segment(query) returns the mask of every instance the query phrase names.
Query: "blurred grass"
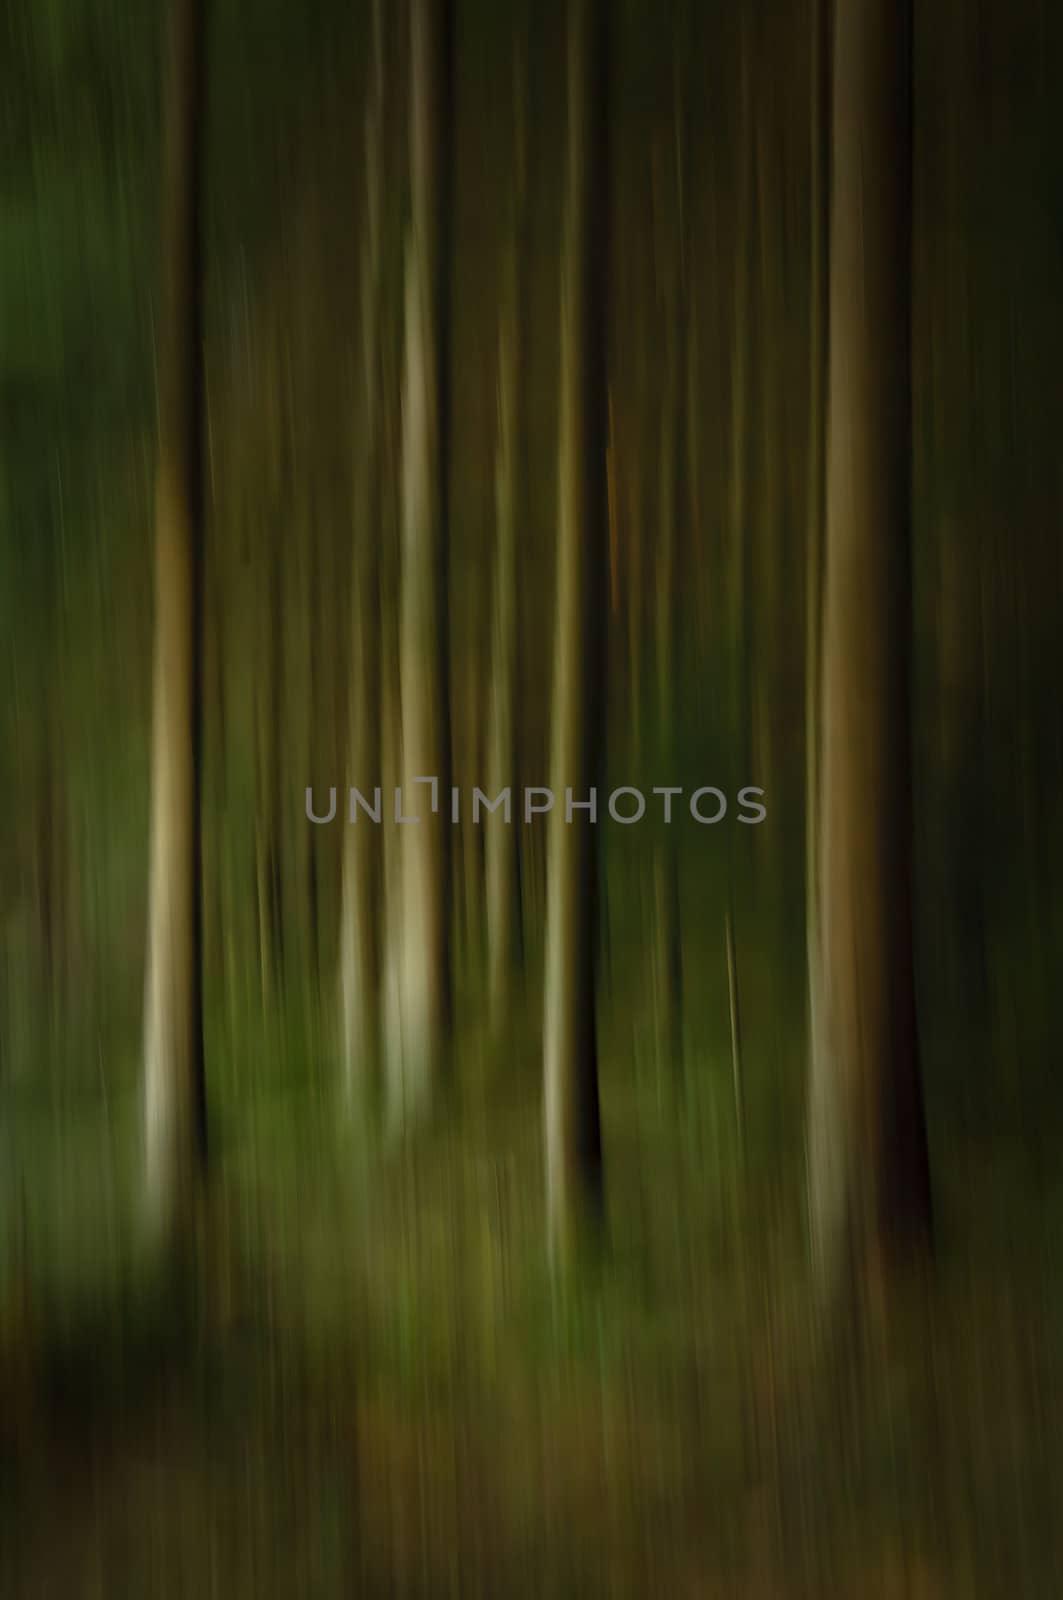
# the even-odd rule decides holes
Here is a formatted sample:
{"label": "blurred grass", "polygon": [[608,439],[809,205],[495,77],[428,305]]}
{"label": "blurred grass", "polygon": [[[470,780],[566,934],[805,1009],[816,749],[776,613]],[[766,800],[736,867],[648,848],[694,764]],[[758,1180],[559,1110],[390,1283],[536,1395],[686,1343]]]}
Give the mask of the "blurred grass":
{"label": "blurred grass", "polygon": [[777,955],[741,951],[748,1021],[746,1148],[738,1150],[718,976],[691,982],[685,1087],[654,1057],[636,922],[614,932],[603,1012],[603,1110],[609,1208],[606,1250],[560,1292],[545,1266],[535,1007],[518,1007],[497,1050],[472,1027],[459,1042],[461,1077],[438,1120],[396,1148],[338,1115],[323,1031],[293,1022],[246,1035],[216,1093],[216,1158],[197,1280],[184,1298],[162,1296],[136,1233],[137,1105],[130,1078],[104,1114],[87,1098],[58,1117],[45,1095],[22,1097],[15,1124],[22,1185],[4,1185],[5,1283],[23,1283],[20,1312],[3,1331],[3,1592],[100,1594],[569,1593],[936,1595],[1055,1594],[1063,1566],[1053,1491],[1063,1464],[1063,1296],[1057,1276],[1063,1197],[1047,1128],[994,1132],[934,1099],[950,1067],[985,1072],[988,1039],[931,1043],[927,1062],[941,1247],[933,1282],[904,1285],[879,1347],[823,1369],[816,1359],[809,1322],[798,1140],[803,1035],[796,983],[780,997]]}

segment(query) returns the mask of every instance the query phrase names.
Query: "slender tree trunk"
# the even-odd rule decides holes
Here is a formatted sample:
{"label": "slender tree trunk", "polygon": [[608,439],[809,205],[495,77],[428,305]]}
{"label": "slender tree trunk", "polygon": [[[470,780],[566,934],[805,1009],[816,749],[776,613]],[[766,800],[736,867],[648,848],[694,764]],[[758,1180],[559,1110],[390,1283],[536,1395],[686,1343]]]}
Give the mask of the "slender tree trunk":
{"label": "slender tree trunk", "polygon": [[[216,539],[206,544],[204,559],[202,630],[202,660],[203,701],[201,745],[201,789],[207,800],[206,814],[222,820],[227,815],[226,792],[225,621],[223,601],[223,570]],[[233,992],[231,983],[232,929],[226,914],[225,880],[230,857],[223,828],[204,829],[202,866],[204,1005],[210,1007],[215,997],[223,1003],[221,1009],[228,1019],[228,1003]],[[208,441],[211,433],[209,413],[206,419]]]}
{"label": "slender tree trunk", "polygon": [[[362,501],[351,568],[350,673],[348,692],[348,782],[371,798],[381,779],[381,657],[379,544],[382,536],[383,414],[383,263],[385,100],[383,0],[375,0],[372,18],[372,56],[366,119],[366,172],[365,240],[362,261],[363,414],[357,488]],[[380,838],[374,824],[360,811],[355,822],[344,816],[340,945],[340,978],[345,1092],[352,1101],[359,1077],[377,1056],[380,1034],[382,884]]]}
{"label": "slender tree trunk", "polygon": [[[656,753],[664,774],[675,757],[676,695],[676,613],[677,609],[676,510],[679,498],[681,417],[680,410],[680,357],[681,317],[674,305],[668,308],[669,327],[666,334],[665,382],[661,413],[658,494],[659,513],[656,563],[656,652],[657,724]],[[661,826],[655,839],[653,858],[655,927],[654,956],[654,1007],[659,1057],[680,1075],[682,1068],[680,1042],[681,972],[678,867],[675,827]]]}
{"label": "slender tree trunk", "polygon": [[41,991],[45,1004],[49,1029],[53,1024],[57,992],[55,978],[57,936],[56,921],[55,777],[53,751],[52,691],[49,684],[45,697],[45,706],[41,730],[41,748],[34,817],[35,893]]}
{"label": "slender tree trunk", "polygon": [[[347,812],[348,790],[344,790],[342,811],[343,837],[340,960],[344,1078],[346,1093],[353,1094],[359,1077],[376,1058],[379,1039],[379,1003],[382,875],[380,831],[360,809],[353,824]],[[360,547],[355,553],[351,617],[351,682],[348,717],[349,725],[348,788],[354,786],[371,804],[381,779],[380,730],[381,708],[379,598],[375,552],[376,528],[366,522],[360,530]],[[383,792],[380,806],[386,810]],[[370,469],[379,473],[378,463]]]}
{"label": "slender tree trunk", "polygon": [[498,352],[498,428],[495,487],[496,539],[493,657],[488,764],[489,791],[493,799],[507,786],[512,789],[512,824],[497,814],[486,819],[486,852],[489,995],[492,1027],[497,1031],[503,1019],[513,976],[523,954],[520,855],[520,786],[517,726],[520,662],[518,531],[525,503],[523,394],[525,381],[526,307],[526,117],[523,62],[518,52],[514,76],[515,135],[514,214],[504,262]]}
{"label": "slender tree trunk", "polygon": [[268,572],[263,594],[260,639],[264,666],[256,691],[257,792],[256,797],[256,865],[261,993],[267,1011],[273,1003],[283,964],[283,932],[284,916],[281,865],[278,838],[278,819],[281,813],[282,753],[277,724],[283,710],[282,610],[283,586],[279,540],[272,530],[268,538]]}
{"label": "slender tree trunk", "polygon": [[[739,147],[740,163],[738,175],[734,305],[732,323],[730,479],[728,524],[730,551],[732,663],[735,736],[743,755],[748,755],[749,739],[745,721],[749,708],[751,646],[750,607],[750,574],[751,540],[747,520],[747,488],[749,445],[749,354],[751,341],[750,300],[753,166],[752,77],[750,26],[744,15],[740,18]],[[742,782],[749,781],[743,771]]]}
{"label": "slender tree trunk", "polygon": [[[304,743],[302,755],[304,767],[315,785],[333,775],[321,771],[321,717],[318,649],[321,625],[320,572],[320,514],[315,498],[310,495],[301,555],[305,553],[305,568],[300,561],[302,602],[298,612],[303,637],[300,642],[306,673],[306,713],[303,725]],[[298,912],[301,920],[301,953],[307,964],[306,980],[315,1015],[320,973],[320,879],[319,852],[322,848],[316,827],[306,826],[300,832]]]}
{"label": "slender tree trunk", "polygon": [[806,775],[806,936],[809,1002],[809,1061],[822,1051],[819,1011],[819,937],[817,833],[819,810],[819,765],[824,539],[825,460],[825,399],[827,383],[827,328],[829,312],[830,34],[830,0],[813,0],[810,106],[810,211],[811,219],[809,335],[809,386],[806,547],[806,670],[805,699]]}
{"label": "slender tree trunk", "polygon": [[[765,96],[758,109],[754,133],[759,246],[760,330],[759,394],[760,406],[759,539],[749,541],[748,580],[746,590],[746,652],[751,761],[745,781],[755,781],[771,793],[773,778],[772,692],[777,680],[779,612],[778,591],[786,551],[781,526],[785,441],[781,404],[785,380],[784,336],[786,316],[779,268],[782,245],[781,233],[772,227],[784,200],[782,187],[773,195],[771,183],[772,151],[771,128],[772,106]],[[768,830],[752,830],[752,841],[763,845]]]}
{"label": "slender tree trunk", "polygon": [[610,172],[608,142],[608,0],[569,0],[566,220],[562,256],[562,278],[557,645],[553,709],[552,787],[557,800],[550,820],[544,1033],[545,1140],[550,1240],[555,1262],[566,1257],[579,1219],[600,1206],[602,1178],[595,997],[598,902],[596,828],[585,809],[566,816],[566,789],[578,803],[588,801],[598,786],[602,765],[602,703],[607,576],[606,393],[606,285]]}
{"label": "slender tree trunk", "polygon": [[[423,820],[404,826],[402,850],[404,1115],[426,1105],[443,1071],[450,1030],[452,999],[451,948],[452,852],[449,814],[451,762],[447,577],[448,521],[447,513],[449,318],[449,239],[451,200],[451,59],[453,18],[451,0],[411,0],[410,158],[411,162],[411,213],[407,245],[403,419],[401,604],[402,782],[407,807],[416,806]],[[429,789],[416,785],[419,778],[437,779],[439,814],[428,815]]]}
{"label": "slender tree trunk", "polygon": [[[460,825],[453,830],[461,850],[460,922],[463,932],[464,959],[469,977],[478,975],[484,944],[487,890],[486,871],[485,820],[473,824],[470,799],[466,799]],[[483,667],[486,646],[472,641],[466,659],[466,680],[460,700],[466,725],[462,742],[468,770],[480,787],[488,745],[485,724],[491,703],[491,692],[485,688]],[[449,813],[450,802],[448,798],[443,804]]]}
{"label": "slender tree trunk", "polygon": [[190,1199],[206,1155],[206,1114],[202,1020],[200,759],[201,755],[202,475],[202,387],[201,142],[204,89],[204,18],[201,0],[172,0],[165,62],[162,287],[158,324],[159,446],[156,487],[155,616],[150,887],[145,1032],[146,1177],[152,1218],[165,1226],[178,1217]]}
{"label": "slender tree trunk", "polygon": [[[678,50],[674,59],[673,136],[675,175],[675,252],[666,292],[665,391],[661,413],[659,481],[659,531],[657,564],[657,665],[659,752],[663,772],[676,758],[679,683],[678,658],[679,566],[677,515],[686,504],[685,479],[688,417],[683,406],[687,379],[686,348],[688,329],[689,251],[685,182],[687,123],[684,69]],[[680,930],[679,867],[675,828],[666,825],[657,835],[654,856],[657,967],[655,988],[659,1048],[678,1076],[682,1077],[682,968]]]}
{"label": "slender tree trunk", "polygon": [[[643,604],[644,600],[643,559],[645,508],[644,471],[639,443],[633,441],[629,448],[627,466],[627,501],[630,532],[627,625],[632,754],[636,764],[641,760],[643,742],[642,717]],[[644,383],[639,392],[646,392]]]}
{"label": "slender tree trunk", "polygon": [[402,1130],[404,1095],[403,1075],[404,1041],[402,998],[403,944],[401,883],[403,830],[394,824],[393,796],[400,777],[401,745],[401,693],[398,640],[397,541],[395,546],[382,552],[381,661],[381,763],[386,826],[383,835],[384,844],[381,1012],[382,1016],[385,1120],[391,1134]]}
{"label": "slender tree trunk", "polygon": [[809,1136],[811,1220],[815,1269],[822,1299],[831,1299],[849,1283],[859,1303],[879,1287],[887,1246],[930,1237],[930,1186],[915,1014],[911,890],[910,631],[910,333],[911,197],[910,10],[893,0],[843,0],[835,12],[826,565],[818,859],[820,943],[817,1052],[812,1064]]}

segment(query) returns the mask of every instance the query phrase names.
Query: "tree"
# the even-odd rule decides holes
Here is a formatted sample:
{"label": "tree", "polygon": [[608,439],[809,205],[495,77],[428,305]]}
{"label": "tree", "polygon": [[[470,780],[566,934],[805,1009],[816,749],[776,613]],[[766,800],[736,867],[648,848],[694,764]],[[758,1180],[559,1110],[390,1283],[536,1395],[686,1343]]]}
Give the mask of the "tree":
{"label": "tree", "polygon": [[[689,331],[690,239],[686,170],[689,153],[688,109],[683,51],[689,44],[689,19],[684,11],[673,50],[672,137],[664,146],[672,151],[675,224],[659,257],[666,263],[658,287],[664,310],[664,376],[660,415],[658,497],[659,513],[656,563],[657,747],[663,769],[676,759],[679,680],[678,642],[680,565],[677,520],[685,506],[689,413],[684,411]],[[679,864],[675,830],[669,826],[657,833],[654,851],[654,888],[656,923],[655,997],[658,1042],[662,1054],[681,1079],[683,1066],[682,1001]]]}
{"label": "tree", "polygon": [[415,799],[417,779],[436,779],[439,812],[405,827],[401,855],[402,937],[403,1106],[399,1117],[427,1102],[442,1070],[452,1016],[451,945],[452,856],[448,813],[451,761],[447,579],[448,525],[447,509],[449,318],[449,236],[451,205],[451,62],[453,17],[451,0],[411,0],[410,160],[411,192],[406,258],[401,509],[401,582],[400,665],[402,734],[401,784],[408,803]]}
{"label": "tree", "polygon": [[595,825],[588,810],[567,810],[566,794],[585,805],[596,792],[602,765],[602,715],[607,556],[606,282],[609,166],[608,91],[608,0],[570,0],[568,16],[568,115],[565,231],[562,250],[559,471],[559,529],[556,656],[552,718],[552,785],[556,798],[549,843],[544,1034],[545,1141],[550,1237],[555,1260],[567,1253],[577,1221],[600,1203],[602,1176],[595,1005],[598,895]]}
{"label": "tree", "polygon": [[[525,502],[523,389],[525,384],[527,211],[526,122],[523,58],[517,45],[514,69],[514,190],[511,221],[504,256],[498,342],[498,428],[495,483],[496,536],[493,653],[487,782],[492,796],[511,786],[514,805],[519,806],[517,715],[520,660],[518,525]],[[486,850],[489,997],[493,1027],[500,1026],[513,972],[522,954],[522,922],[519,815],[509,826],[501,815],[487,819]]]}
{"label": "tree", "polygon": [[[278,832],[282,806],[282,739],[277,725],[283,701],[284,670],[283,649],[283,576],[280,538],[277,529],[266,529],[261,536],[265,569],[261,585],[258,630],[262,668],[255,687],[255,859],[260,983],[263,1005],[268,1012],[275,1000],[284,958],[284,922],[283,877]],[[287,496],[277,492],[282,504],[287,504]]]}
{"label": "tree", "polygon": [[734,737],[742,747],[743,759],[749,755],[749,740],[743,729],[743,714],[749,700],[751,680],[751,543],[747,520],[749,449],[749,360],[753,329],[749,312],[752,244],[753,156],[754,146],[752,96],[752,48],[746,12],[739,12],[739,99],[737,201],[730,379],[730,459],[728,505],[729,580],[733,665]]}
{"label": "tree", "polygon": [[[365,130],[365,214],[362,259],[362,413],[356,489],[361,501],[351,570],[350,675],[348,690],[348,761],[350,784],[363,789],[377,785],[380,775],[381,664],[379,550],[383,467],[383,254],[385,74],[382,0],[375,0],[372,13],[372,46]],[[379,841],[364,817],[345,829],[342,865],[342,898],[340,936],[340,980],[345,1090],[350,1097],[358,1074],[375,1055],[379,1037],[382,895]]]}
{"label": "tree", "polygon": [[810,1206],[815,1268],[821,1300],[851,1286],[859,1303],[877,1283],[892,1246],[930,1239],[930,1184],[916,1029],[911,907],[910,612],[910,439],[911,197],[910,16],[892,0],[847,0],[835,10],[827,473],[826,585],[823,640],[818,855],[819,955],[809,1117]]}
{"label": "tree", "polygon": [[189,1201],[206,1156],[206,1114],[202,1014],[201,823],[200,809],[203,505],[202,456],[203,346],[202,336],[201,151],[204,90],[204,18],[202,0],[172,0],[164,70],[164,161],[162,177],[162,290],[157,322],[159,429],[156,493],[151,844],[145,1034],[146,1174],[152,1215],[164,1225],[175,1219]]}
{"label": "tree", "polygon": [[828,290],[830,139],[830,30],[828,0],[813,0],[810,88],[810,263],[808,445],[806,505],[806,677],[805,682],[806,802],[805,873],[806,895],[806,951],[809,997],[808,1050],[811,1061],[821,1049],[818,1009],[820,996],[817,837],[819,802],[819,714],[821,680],[825,473],[825,394],[828,376],[826,359],[829,306]]}

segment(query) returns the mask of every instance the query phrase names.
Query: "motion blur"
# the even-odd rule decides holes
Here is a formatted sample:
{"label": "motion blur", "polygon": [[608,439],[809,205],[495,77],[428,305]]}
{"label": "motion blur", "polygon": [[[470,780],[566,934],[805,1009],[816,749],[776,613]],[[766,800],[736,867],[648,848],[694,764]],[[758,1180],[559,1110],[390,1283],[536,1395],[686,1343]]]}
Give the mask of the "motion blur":
{"label": "motion blur", "polygon": [[0,1080],[0,1593],[6,1596],[528,1595],[1047,1596],[1063,1593],[1063,1315],[1059,970],[1063,961],[1063,722],[1060,717],[1063,476],[1058,399],[1063,357],[1063,7],[1036,0],[9,0],[0,20]]}

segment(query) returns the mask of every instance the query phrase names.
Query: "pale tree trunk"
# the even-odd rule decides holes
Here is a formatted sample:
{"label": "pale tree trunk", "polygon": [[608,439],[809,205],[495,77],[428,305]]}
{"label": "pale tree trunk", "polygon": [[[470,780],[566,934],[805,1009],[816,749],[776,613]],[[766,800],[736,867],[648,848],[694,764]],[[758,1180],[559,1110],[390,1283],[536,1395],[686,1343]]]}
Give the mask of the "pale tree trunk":
{"label": "pale tree trunk", "polygon": [[[749,580],[746,591],[746,655],[749,704],[751,765],[742,781],[754,781],[771,793],[773,782],[772,691],[777,683],[779,612],[778,593],[785,546],[780,528],[785,450],[781,405],[785,374],[784,344],[786,315],[779,266],[783,238],[771,225],[785,201],[781,184],[773,199],[771,183],[771,103],[762,99],[755,120],[755,157],[760,269],[760,443],[760,538],[749,542]],[[767,838],[767,830],[753,830],[751,838],[760,845]]]}
{"label": "pale tree trunk", "polygon": [[[466,783],[466,794],[462,799],[459,825],[452,824],[455,855],[454,876],[454,925],[460,932],[460,955],[470,983],[478,974],[484,940],[486,891],[485,823],[483,818],[474,824],[472,820],[471,783]],[[454,774],[458,787],[468,778],[482,788],[486,745],[485,721],[490,701],[490,690],[485,687],[484,660],[486,649],[479,639],[473,637],[468,642],[463,671],[464,680],[462,691],[457,697],[463,721],[459,742],[463,755],[462,769]],[[441,810],[448,818],[451,814],[451,797],[441,797]]]}
{"label": "pale tree trunk", "polygon": [[192,1198],[206,1154],[206,1115],[202,1020],[200,750],[201,743],[202,485],[202,281],[200,212],[202,111],[204,92],[204,21],[201,0],[173,0],[165,61],[162,282],[158,327],[159,447],[156,488],[155,613],[150,884],[145,1032],[145,1129],[148,1202],[153,1221],[164,1227],[179,1219]]}
{"label": "pale tree trunk", "polygon": [[[411,0],[410,158],[411,162],[411,207],[406,265],[401,536],[401,606],[402,784],[409,815],[415,806],[422,821],[403,826],[401,853],[402,939],[403,1117],[426,1106],[442,1074],[450,1031],[452,999],[451,948],[452,854],[449,813],[451,761],[447,581],[447,513],[450,199],[451,189],[451,80],[452,11],[450,0]],[[429,813],[430,790],[417,779],[437,779],[438,814]]]}
{"label": "pale tree trunk", "polygon": [[[304,742],[300,763],[315,787],[333,774],[321,771],[321,711],[319,695],[319,648],[321,610],[319,577],[321,524],[319,507],[314,494],[307,495],[306,520],[300,542],[297,564],[301,589],[296,613],[300,624],[300,653],[305,664],[306,709],[302,724]],[[301,954],[309,967],[305,974],[312,1015],[317,1014],[317,997],[320,973],[320,844],[316,827],[300,828],[298,909],[301,927]]]}
{"label": "pale tree trunk", "polygon": [[[385,95],[383,0],[375,0],[372,18],[372,54],[366,118],[365,229],[362,263],[362,329],[363,362],[361,448],[356,470],[361,509],[351,567],[350,674],[348,689],[348,787],[357,787],[370,801],[381,780],[381,653],[379,553],[381,527],[383,456],[383,266]],[[379,1050],[382,883],[380,830],[360,810],[354,823],[344,816],[340,942],[340,985],[344,1089],[350,1104]]]}
{"label": "pale tree trunk", "polygon": [[520,662],[519,583],[518,554],[520,525],[525,504],[523,389],[525,383],[527,210],[525,90],[523,64],[518,52],[514,74],[515,138],[513,222],[504,260],[498,353],[498,430],[495,479],[496,549],[488,776],[489,792],[493,800],[506,786],[512,789],[511,824],[499,812],[485,819],[489,1001],[492,1027],[497,1031],[503,1020],[513,977],[521,962],[523,941],[520,858],[520,786],[517,726]]}
{"label": "pale tree trunk", "polygon": [[401,857],[404,829],[394,825],[394,793],[401,776],[401,692],[399,650],[400,603],[399,586],[401,491],[399,467],[401,443],[401,300],[387,325],[388,339],[381,370],[390,379],[381,391],[381,443],[383,465],[380,488],[381,534],[378,571],[380,600],[380,751],[383,821],[380,843],[383,848],[381,896],[381,1064],[383,1071],[383,1108],[387,1127],[392,1134],[401,1130],[404,1104],[402,983],[403,957],[401,879]]}
{"label": "pale tree trunk", "polygon": [[[226,818],[226,745],[224,572],[217,539],[206,542],[203,559],[202,674],[201,794],[206,798],[206,815],[220,819]],[[204,974],[204,1007],[209,1007],[215,998],[221,999],[227,1022],[231,1021],[230,1004],[234,992],[232,923],[228,913],[226,883],[229,859],[223,827],[204,828],[202,878],[202,963]],[[208,450],[211,425],[208,405],[206,419]],[[209,379],[205,375],[204,390],[209,389]]]}
{"label": "pale tree trunk", "polygon": [[[342,890],[340,933],[340,981],[342,1016],[343,1077],[346,1095],[353,1096],[366,1071],[371,1070],[378,1052],[382,871],[380,830],[360,808],[353,823],[347,813],[348,787],[357,788],[371,804],[381,779],[379,587],[373,548],[378,532],[367,521],[360,530],[360,548],[355,551],[351,619],[348,785],[343,791],[341,813],[343,829]],[[376,489],[370,489],[367,499],[376,503]],[[378,463],[371,468],[374,476],[380,471]],[[386,812],[386,795],[380,801]]]}
{"label": "pale tree trunk", "polygon": [[[404,1043],[402,996],[403,958],[401,876],[402,830],[394,824],[393,796],[400,777],[401,743],[401,711],[397,632],[397,596],[391,584],[381,615],[381,753],[384,854],[382,896],[382,969],[381,994],[382,1060],[384,1072],[384,1109],[387,1128],[393,1134],[402,1130],[404,1093],[403,1077]],[[385,583],[395,576],[392,569],[385,572]]]}
{"label": "pale tree trunk", "polygon": [[565,1259],[579,1222],[600,1208],[602,1176],[595,997],[598,898],[596,829],[585,810],[566,817],[566,789],[578,803],[588,801],[601,776],[604,641],[607,583],[606,386],[606,269],[608,257],[608,0],[569,0],[566,216],[562,269],[557,636],[553,713],[552,785],[556,800],[550,819],[544,1023],[545,1146],[550,1241],[554,1261]]}
{"label": "pale tree trunk", "polygon": [[894,0],[846,0],[835,9],[826,554],[818,855],[820,944],[817,1051],[812,1063],[809,1121],[810,1210],[815,1274],[822,1305],[851,1290],[859,1307],[878,1294],[889,1247],[929,1240],[930,1186],[915,1014],[911,890],[910,629],[910,363],[911,181],[910,12]]}
{"label": "pale tree trunk", "polygon": [[810,275],[808,444],[806,522],[806,669],[805,698],[806,784],[806,949],[809,1001],[809,1061],[822,1050],[819,1013],[819,937],[817,835],[819,799],[819,762],[824,535],[825,463],[825,400],[827,377],[827,326],[829,311],[830,43],[829,0],[814,0],[812,23],[812,64],[810,90]]}

